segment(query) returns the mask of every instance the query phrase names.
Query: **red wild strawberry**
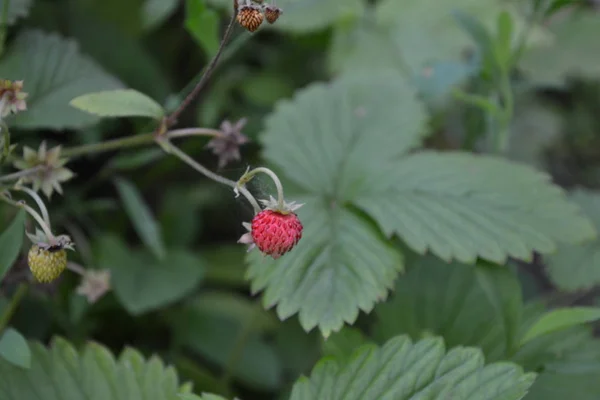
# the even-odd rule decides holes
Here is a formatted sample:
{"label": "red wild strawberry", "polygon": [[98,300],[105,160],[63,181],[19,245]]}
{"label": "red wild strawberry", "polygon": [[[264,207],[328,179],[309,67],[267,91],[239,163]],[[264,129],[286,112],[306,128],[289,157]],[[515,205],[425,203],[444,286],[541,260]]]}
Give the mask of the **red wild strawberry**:
{"label": "red wild strawberry", "polygon": [[251,228],[252,238],[254,243],[259,249],[263,253],[271,256],[275,259],[288,252],[298,243],[302,236],[303,226],[295,213],[284,214],[273,210],[264,210],[255,216],[252,221]]}
{"label": "red wild strawberry", "polygon": [[280,203],[272,197],[268,200],[259,200],[265,205],[265,209],[256,214],[251,223],[243,223],[243,225],[249,232],[243,235],[238,242],[249,245],[248,251],[252,250],[254,247],[258,247],[261,252],[276,259],[293,249],[302,237],[303,226],[295,212],[303,204],[289,203],[284,202]]}

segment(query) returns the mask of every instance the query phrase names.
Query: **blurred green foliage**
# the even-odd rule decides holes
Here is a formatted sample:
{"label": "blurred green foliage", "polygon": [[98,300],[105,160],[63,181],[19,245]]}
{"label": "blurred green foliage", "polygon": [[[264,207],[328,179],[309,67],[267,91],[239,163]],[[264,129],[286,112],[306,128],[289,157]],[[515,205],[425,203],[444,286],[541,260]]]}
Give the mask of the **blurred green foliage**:
{"label": "blurred green foliage", "polygon": [[[252,215],[252,208],[228,187],[211,182],[151,142],[161,116],[172,112],[191,90],[216,52],[233,7],[230,0],[0,0],[3,15],[0,39],[0,79],[23,80],[29,110],[3,119],[0,135],[0,273],[0,400],[162,399],[447,399],[599,399],[600,343],[593,331],[598,318],[600,267],[598,244],[600,193],[600,14],[598,2],[566,0],[408,0],[277,0],[284,14],[252,35],[237,25],[208,86],[177,121],[177,126],[219,130],[223,122],[248,118],[243,132],[252,142],[241,149],[242,160],[219,169],[204,137],[179,139],[183,150],[208,169],[236,182],[248,167],[265,164],[281,175],[288,198],[306,204],[298,211],[306,230],[297,248],[275,262],[236,243]],[[69,259],[90,271],[110,271],[110,288],[68,272],[50,286],[30,282],[23,213],[8,203],[23,199],[5,195],[15,161],[27,145],[37,150],[42,140],[61,146],[76,177],[63,184],[64,195],[46,199],[55,233],[68,233],[77,245]],[[248,188],[260,199],[276,193],[265,178],[258,178]],[[100,143],[109,143],[108,151],[87,151]],[[139,142],[109,146],[140,134]],[[89,301],[93,293],[102,293],[98,301]]]}

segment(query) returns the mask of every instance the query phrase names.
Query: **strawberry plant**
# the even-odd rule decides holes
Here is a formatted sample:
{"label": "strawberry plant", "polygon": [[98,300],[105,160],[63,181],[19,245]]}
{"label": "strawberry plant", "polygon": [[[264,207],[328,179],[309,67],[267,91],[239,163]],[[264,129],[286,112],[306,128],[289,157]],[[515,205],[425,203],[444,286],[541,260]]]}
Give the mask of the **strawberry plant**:
{"label": "strawberry plant", "polygon": [[598,399],[600,367],[600,296],[598,147],[600,94],[600,10],[594,0],[456,0],[451,2],[378,0],[134,0],[128,1],[0,0],[0,400],[77,400],[81,399],[198,400],[244,399],[339,400],[403,399],[528,400]]}

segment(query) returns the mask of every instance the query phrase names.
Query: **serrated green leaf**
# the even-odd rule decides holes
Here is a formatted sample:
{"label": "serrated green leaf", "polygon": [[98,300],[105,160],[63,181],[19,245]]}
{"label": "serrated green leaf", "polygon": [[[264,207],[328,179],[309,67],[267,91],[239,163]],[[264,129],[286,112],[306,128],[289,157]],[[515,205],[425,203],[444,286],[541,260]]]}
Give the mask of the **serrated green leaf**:
{"label": "serrated green leaf", "polygon": [[0,76],[7,79],[24,81],[23,91],[29,94],[27,101],[28,109],[7,120],[10,125],[26,129],[47,128],[59,129],[70,128],[80,128],[97,122],[98,118],[75,109],[69,105],[69,101],[82,94],[103,90],[117,89],[123,87],[120,82],[105,72],[91,60],[80,53],[76,42],[53,34],[46,34],[40,31],[23,31],[12,44],[7,53],[0,61]]}
{"label": "serrated green leaf", "polygon": [[[33,0],[10,0],[7,17],[6,16],[6,21],[8,25],[13,25],[18,19],[23,18],[28,16]],[[5,2],[9,0],[0,0],[0,13],[4,10]]]}
{"label": "serrated green leaf", "polygon": [[[73,2],[68,5],[68,13],[64,18],[68,24],[68,30],[81,46],[81,51],[91,57],[108,72],[122,80],[126,87],[137,90],[148,95],[159,102],[163,102],[171,92],[170,83],[159,61],[149,50],[143,41],[127,33],[117,25],[106,19],[99,13],[93,10],[93,2]],[[169,3],[169,0],[159,0],[164,4]],[[102,35],[97,34],[102,31]],[[113,45],[118,42],[118,46]]]}
{"label": "serrated green leaf", "polygon": [[529,329],[521,339],[521,345],[522,345],[540,336],[553,332],[561,330],[600,319],[600,308],[588,307],[572,307],[560,309],[550,311],[540,317]]}
{"label": "serrated green leaf", "polygon": [[155,357],[146,360],[138,351],[128,348],[116,359],[107,348],[95,343],[89,343],[79,352],[68,342],[60,338],[54,338],[49,349],[38,343],[31,343],[32,358],[31,368],[27,370],[16,367],[0,359],[0,368],[2,379],[0,379],[0,392],[3,400],[20,400],[40,398],[41,395],[44,400],[70,400],[93,399],[116,400],[174,400],[180,392],[177,374],[172,367],[166,367],[162,361]]}
{"label": "serrated green leaf", "polygon": [[550,86],[562,86],[569,75],[580,75],[593,78],[600,77],[600,42],[596,39],[600,34],[600,14],[588,12],[590,13],[577,13],[558,19],[549,26],[554,39],[549,43],[529,50],[523,55],[521,66],[532,80],[539,85]]}
{"label": "serrated green leaf", "polygon": [[215,10],[210,9],[206,7],[204,0],[186,0],[186,16],[185,25],[186,29],[203,49],[209,57],[217,52],[220,43],[219,32],[219,17]]}
{"label": "serrated green leaf", "polygon": [[417,257],[407,265],[408,272],[398,280],[391,300],[376,307],[375,312],[377,319],[374,329],[374,336],[380,341],[387,340],[399,334],[407,334],[416,339],[429,335],[440,335],[450,347],[463,345],[481,348],[487,359],[492,361],[503,360],[517,346],[522,309],[519,281],[507,269],[498,267],[474,266],[459,264],[447,264],[432,256]]}
{"label": "serrated green leaf", "polygon": [[161,105],[146,95],[137,91],[130,89],[124,89],[120,90],[106,91],[90,93],[71,99],[70,105],[88,113],[104,117],[147,117],[159,120],[164,116],[165,112]]}
{"label": "serrated green leaf", "polygon": [[356,196],[355,203],[373,217],[388,235],[396,233],[414,250],[422,254],[429,250],[444,260],[455,259],[462,262],[473,263],[477,256],[503,265],[509,256],[526,260],[530,259],[532,252],[549,253],[555,251],[557,243],[576,243],[595,238],[595,228],[575,204],[568,202],[561,189],[551,184],[549,176],[524,166],[493,157],[456,152],[437,153],[424,152],[408,156],[381,172],[381,178],[370,181],[371,185],[364,190],[365,196]]}
{"label": "serrated green leaf", "polygon": [[373,346],[363,347],[354,353],[349,363],[339,364],[334,361],[326,359],[322,361],[313,369],[310,379],[303,378],[294,385],[291,400],[311,400],[392,399],[396,400],[421,399],[486,400],[490,399],[517,400],[524,397],[535,378],[535,374],[525,374],[521,368],[511,363],[497,363],[485,366],[483,356],[479,350],[474,348],[456,348],[446,351],[443,342],[440,338],[427,339],[414,343],[406,336],[400,336],[392,339],[380,348]]}
{"label": "serrated green leaf", "polygon": [[9,226],[0,235],[0,282],[2,280],[17,258],[22,248],[25,228],[26,211],[20,209]]}
{"label": "serrated green leaf", "polygon": [[[278,20],[272,27],[276,29],[297,33],[306,33],[323,29],[333,24],[338,20],[356,18],[364,12],[365,6],[363,1],[359,0],[322,0],[318,1],[310,0],[277,0],[276,5],[283,9],[283,13]],[[217,6],[231,12],[231,1],[227,0],[207,0],[207,3]]]}
{"label": "serrated green leaf", "polygon": [[297,313],[302,326],[307,332],[317,326],[325,337],[342,328],[344,323],[354,323],[360,310],[369,312],[377,301],[384,300],[396,277],[403,267],[402,259],[399,253],[381,239],[377,231],[365,221],[348,210],[334,204],[328,206],[323,199],[301,198],[304,205],[298,212],[301,220],[305,222],[303,238],[291,254],[285,255],[276,261],[267,259],[256,251],[249,254],[250,266],[246,275],[252,280],[252,292],[264,290],[263,302],[266,307],[276,306],[278,317],[285,319]]}
{"label": "serrated green leaf", "polygon": [[355,214],[357,206],[375,220],[387,235],[397,234],[412,248],[421,254],[428,250],[443,258],[471,262],[479,257],[503,263],[508,255],[528,260],[534,250],[544,253],[553,251],[557,242],[577,242],[594,237],[595,231],[589,220],[580,215],[578,207],[566,201],[560,188],[550,184],[548,176],[523,166],[492,157],[457,153],[439,153],[427,152],[405,155],[420,143],[425,127],[425,112],[411,90],[397,76],[388,74],[370,78],[358,75],[326,85],[315,84],[302,91],[291,100],[280,102],[266,123],[266,131],[261,138],[266,159],[308,195],[293,199],[306,204],[298,213],[305,226],[305,234],[293,253],[277,261],[265,260],[258,254],[250,254],[251,266],[248,272],[254,292],[264,290],[265,306],[276,306],[282,320],[298,312],[303,327],[308,330],[318,326],[325,336],[356,319],[359,309],[368,311],[377,300],[384,298],[391,281],[400,269],[399,259],[375,230]]}
{"label": "serrated green leaf", "polygon": [[[568,291],[588,289],[600,283],[600,269],[597,262],[600,258],[600,239],[595,241],[578,245],[572,245],[564,244],[559,246],[557,253],[547,256],[547,270],[552,281],[558,288]],[[592,221],[596,229],[600,229],[600,194],[594,191],[578,189],[570,194],[570,199],[581,207]]]}
{"label": "serrated green leaf", "polygon": [[164,261],[159,261],[149,253],[129,249],[118,239],[111,237],[105,237],[98,242],[98,265],[102,268],[110,270],[112,286],[117,297],[126,310],[132,314],[137,315],[169,305],[190,293],[200,281],[203,275],[203,264],[201,259],[184,251],[174,250],[167,252]]}
{"label": "serrated green leaf", "polygon": [[330,85],[314,84],[300,91],[293,99],[280,102],[266,122],[266,131],[261,138],[265,146],[264,156],[282,170],[288,178],[308,192],[332,197],[341,202],[353,198],[385,163],[420,145],[425,132],[426,112],[423,105],[416,99],[415,92],[399,76],[389,73],[375,77],[359,76],[338,81]]}
{"label": "serrated green leaf", "polygon": [[24,337],[19,332],[12,328],[8,328],[2,333],[2,337],[0,339],[0,358],[1,358],[18,367],[26,369],[30,368],[31,364],[31,353],[28,345]]}
{"label": "serrated green leaf", "polygon": [[127,213],[129,216],[138,234],[147,247],[158,259],[163,260],[166,252],[164,243],[162,237],[160,227],[135,186],[130,182],[123,179],[116,179],[115,184]]}

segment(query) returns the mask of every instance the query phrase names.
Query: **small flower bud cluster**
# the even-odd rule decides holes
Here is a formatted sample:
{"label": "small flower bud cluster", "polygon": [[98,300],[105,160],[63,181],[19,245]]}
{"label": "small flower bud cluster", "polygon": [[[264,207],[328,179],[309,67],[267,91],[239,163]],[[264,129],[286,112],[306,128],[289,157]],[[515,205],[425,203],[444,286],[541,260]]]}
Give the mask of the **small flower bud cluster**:
{"label": "small flower bud cluster", "polygon": [[265,2],[260,2],[260,4],[256,4],[256,1],[248,0],[240,0],[237,4],[237,12],[238,10],[237,19],[238,23],[249,31],[254,32],[260,27],[265,19],[271,24],[274,24],[282,14],[283,10],[277,6],[271,5]]}

